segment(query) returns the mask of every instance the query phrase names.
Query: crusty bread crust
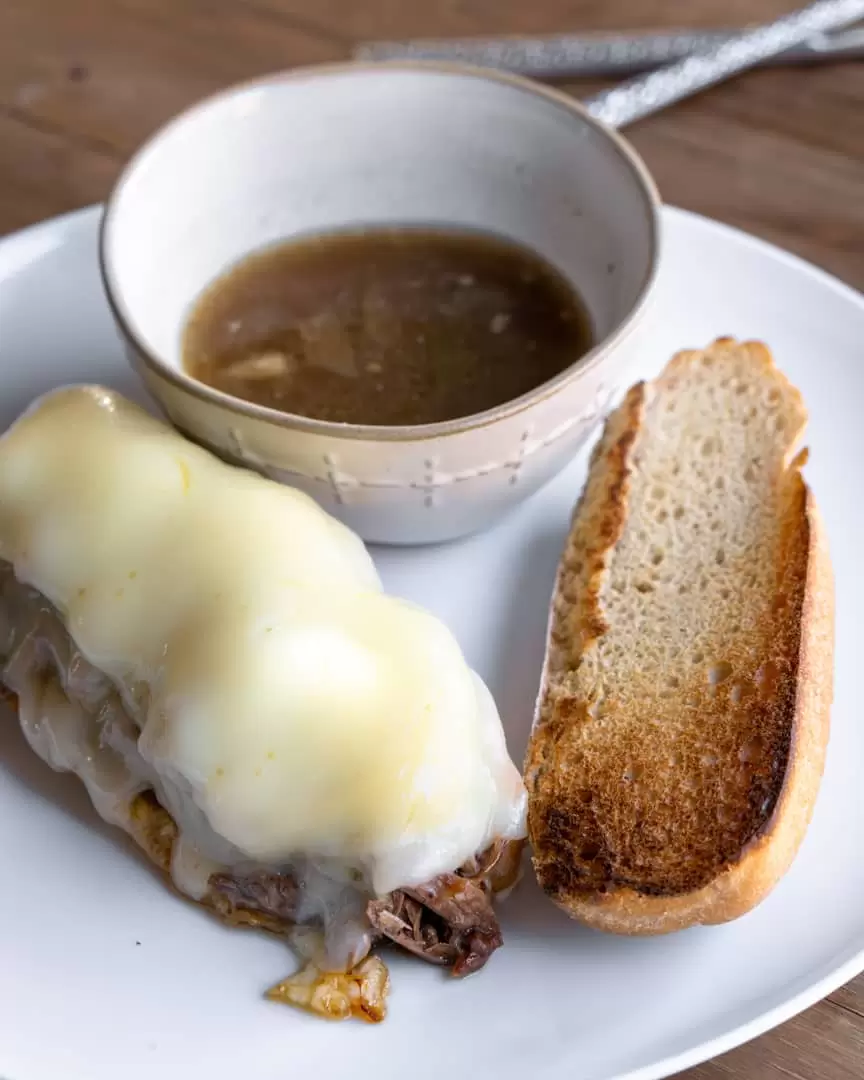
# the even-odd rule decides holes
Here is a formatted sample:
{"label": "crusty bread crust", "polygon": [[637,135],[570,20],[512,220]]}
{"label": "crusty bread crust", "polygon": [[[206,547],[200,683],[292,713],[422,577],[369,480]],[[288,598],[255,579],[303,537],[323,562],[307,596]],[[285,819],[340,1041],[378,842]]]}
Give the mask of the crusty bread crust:
{"label": "crusty bread crust", "polygon": [[[724,848],[714,868],[693,856],[695,887],[681,887],[687,876],[670,878],[669,887],[654,887],[657,876],[629,882],[616,872],[615,853],[592,841],[586,850],[583,816],[598,815],[595,793],[573,789],[586,781],[574,745],[574,731],[590,724],[598,706],[585,691],[591,680],[578,674],[581,666],[593,663],[592,650],[608,631],[600,595],[633,508],[628,504],[635,454],[652,433],[643,431],[647,399],[672,392],[677,379],[695,364],[747,360],[754,379],[782,379],[763,345],[720,340],[706,352],[678,354],[654,386],[636,385],[609,420],[594,455],[586,487],[575,514],[571,539],[579,537],[577,570],[586,564],[580,578],[574,580],[572,552],[559,571],[535,726],[525,765],[529,796],[529,832],[534,849],[534,865],[541,885],[566,912],[595,928],[625,934],[654,934],[735,919],[762,901],[790,866],[810,821],[824,765],[833,685],[833,578],[824,527],[800,471],[807,454],[794,454],[804,415],[799,395],[783,379],[782,392],[788,396],[791,423],[800,415],[799,431],[787,432],[788,453],[783,474],[784,515],[782,549],[789,566],[778,583],[776,653],[789,659],[788,695],[777,692],[782,721],[773,754],[774,789],[763,802],[765,817],[755,823],[743,811],[739,849],[731,856]],[[628,798],[611,767],[608,775],[599,774],[603,809]],[[610,708],[602,723],[616,724],[615,708]],[[639,853],[650,870],[651,851]],[[656,801],[669,797],[665,791],[656,791]],[[690,776],[691,787],[703,781]],[[590,777],[598,784],[596,767]]]}

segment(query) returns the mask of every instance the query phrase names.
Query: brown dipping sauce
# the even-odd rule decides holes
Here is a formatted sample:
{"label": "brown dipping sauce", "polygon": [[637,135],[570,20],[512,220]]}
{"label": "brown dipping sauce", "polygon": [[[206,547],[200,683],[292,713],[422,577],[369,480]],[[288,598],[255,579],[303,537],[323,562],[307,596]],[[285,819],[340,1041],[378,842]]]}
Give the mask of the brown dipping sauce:
{"label": "brown dipping sauce", "polygon": [[196,302],[183,336],[184,368],[195,378],[230,395],[285,412],[328,421],[372,425],[426,424],[468,416],[519,397],[574,363],[592,347],[592,327],[583,303],[560,273],[533,252],[504,239],[468,231],[431,231],[400,228],[325,235],[289,242],[252,255],[213,283]]}

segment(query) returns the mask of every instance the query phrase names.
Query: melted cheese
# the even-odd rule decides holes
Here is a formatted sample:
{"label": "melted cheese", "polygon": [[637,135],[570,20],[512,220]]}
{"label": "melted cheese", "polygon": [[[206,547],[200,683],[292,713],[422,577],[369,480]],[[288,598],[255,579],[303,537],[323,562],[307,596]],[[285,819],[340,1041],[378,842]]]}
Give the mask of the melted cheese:
{"label": "melted cheese", "polygon": [[[245,861],[279,866],[305,859],[318,866],[356,869],[379,894],[453,869],[497,837],[524,836],[525,799],[520,777],[507,756],[501,724],[488,690],[467,666],[452,635],[433,616],[383,593],[371,559],[359,539],[304,495],[223,463],[114,393],[97,387],[64,389],[39,400],[0,440],[0,558],[10,564],[16,578],[52,602],[88,670],[105,674],[113,697],[134,722],[131,736],[118,723],[96,732],[58,707],[54,724],[67,733],[63,748],[43,723],[30,741],[54,766],[84,773],[98,759],[94,746],[114,755],[99,771],[97,809],[112,820],[135,787],[153,785],[181,828],[176,883],[200,896],[212,869]],[[59,693],[53,683],[40,691],[43,697]]]}

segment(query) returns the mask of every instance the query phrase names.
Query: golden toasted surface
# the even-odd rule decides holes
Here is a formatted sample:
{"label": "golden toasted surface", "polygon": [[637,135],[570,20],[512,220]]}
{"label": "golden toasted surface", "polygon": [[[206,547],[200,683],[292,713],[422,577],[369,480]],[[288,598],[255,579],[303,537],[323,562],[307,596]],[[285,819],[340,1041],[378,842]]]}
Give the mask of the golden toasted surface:
{"label": "golden toasted surface", "polygon": [[[790,863],[808,821],[824,758],[832,669],[833,594],[821,530],[800,471],[805,455],[794,456],[807,417],[800,396],[775,366],[765,346],[723,339],[704,351],[680,353],[655,384],[635,386],[609,421],[598,445],[560,568],[538,716],[525,767],[530,797],[529,825],[539,881],[570,912],[609,929],[647,933],[732,917],[759,900]],[[797,827],[779,829],[780,805]],[[802,712],[805,683],[819,683]]]}

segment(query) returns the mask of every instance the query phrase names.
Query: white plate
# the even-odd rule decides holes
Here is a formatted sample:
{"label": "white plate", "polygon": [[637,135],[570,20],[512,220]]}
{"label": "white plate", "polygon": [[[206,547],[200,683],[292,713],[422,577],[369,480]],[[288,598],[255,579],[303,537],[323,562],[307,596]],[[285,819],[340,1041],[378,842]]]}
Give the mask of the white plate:
{"label": "white plate", "polygon": [[[811,413],[809,477],[826,519],[837,575],[836,701],[827,771],[812,827],[792,871],[762,907],[736,924],[643,941],[602,936],[573,925],[527,881],[504,908],[505,946],[481,975],[460,983],[409,959],[394,961],[390,1017],[383,1026],[329,1025],[261,1000],[261,992],[288,971],[289,958],[278,940],[223,928],[204,913],[174,897],[120,837],[98,823],[75,779],[54,775],[27,750],[10,716],[0,716],[0,1076],[7,1080],[162,1080],[374,1076],[379,1080],[438,1080],[464,1067],[497,1080],[647,1080],[669,1074],[749,1039],[814,1002],[864,968],[864,814],[861,779],[864,739],[859,706],[860,614],[864,609],[864,503],[856,470],[864,379],[864,301],[858,294],[787,254],[725,227],[669,209],[653,347],[643,362],[648,376],[678,347],[703,345],[719,334],[760,337],[771,344],[782,367],[803,390]],[[524,749],[541,659],[548,597],[570,510],[584,472],[579,461],[492,532],[449,546],[377,553],[387,587],[427,605],[448,622],[498,698],[516,759]],[[96,266],[97,209],[29,229],[0,243],[0,426],[10,421],[37,394],[65,381],[99,380],[137,394],[103,301]]]}

